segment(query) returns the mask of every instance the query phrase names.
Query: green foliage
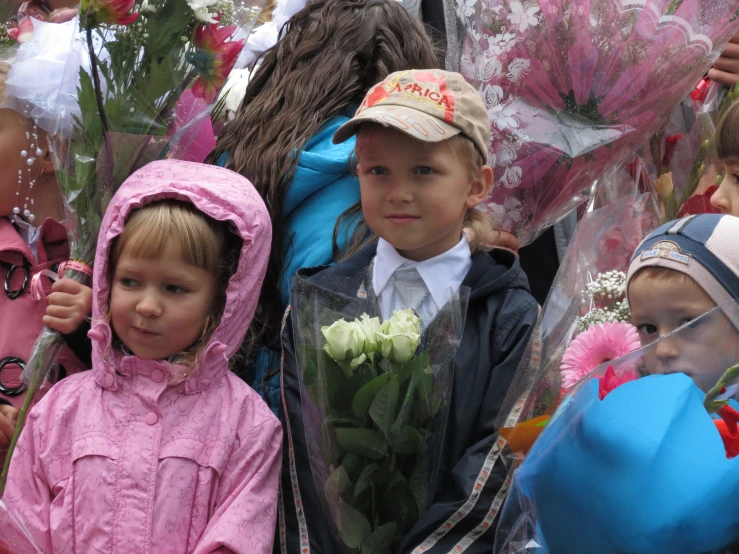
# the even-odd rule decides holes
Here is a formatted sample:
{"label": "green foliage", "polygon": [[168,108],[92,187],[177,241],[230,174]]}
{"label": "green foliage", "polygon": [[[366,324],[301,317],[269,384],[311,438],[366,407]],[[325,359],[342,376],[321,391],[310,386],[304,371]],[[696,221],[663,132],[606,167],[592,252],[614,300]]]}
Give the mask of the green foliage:
{"label": "green foliage", "polygon": [[82,16],[81,25],[89,43],[99,46],[90,56],[92,65],[100,76],[100,86],[97,90],[90,73],[80,69],[80,82],[78,90],[79,116],[75,121],[71,140],[57,148],[60,161],[58,172],[66,200],[77,214],[76,237],[72,256],[87,262],[92,261],[101,218],[116,189],[135,170],[160,156],[167,148],[167,134],[172,126],[175,103],[194,77],[191,66],[182,62],[194,48],[191,39],[197,22],[186,0],[152,0],[144,9],[144,0],[138,0],[133,10],[140,12],[139,20],[129,26],[100,26]]}

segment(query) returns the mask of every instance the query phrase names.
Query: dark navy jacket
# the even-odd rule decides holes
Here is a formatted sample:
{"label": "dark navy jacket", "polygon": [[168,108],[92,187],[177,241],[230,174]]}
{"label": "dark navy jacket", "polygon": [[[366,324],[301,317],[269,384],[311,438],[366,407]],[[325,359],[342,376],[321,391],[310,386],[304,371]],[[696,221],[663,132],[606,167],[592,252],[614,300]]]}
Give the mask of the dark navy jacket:
{"label": "dark navy jacket", "polygon": [[[402,541],[401,554],[416,552],[435,554],[451,552],[457,544],[467,545],[465,552],[490,554],[494,545],[493,504],[507,474],[500,459],[491,464],[497,433],[494,423],[537,319],[538,305],[529,292],[527,280],[515,256],[507,251],[497,250],[490,253],[473,253],[471,268],[462,285],[471,289],[462,342],[456,355],[451,403],[432,504]],[[308,459],[294,346],[292,319],[286,315],[282,338],[283,354],[280,416],[284,431],[283,463],[278,531],[279,538],[274,551],[290,554],[339,554],[324,513]],[[356,297],[363,286],[376,251],[376,244],[365,247],[349,260],[334,267],[300,270],[299,276],[320,287],[330,288],[331,292]],[[421,544],[424,550],[415,550]]]}

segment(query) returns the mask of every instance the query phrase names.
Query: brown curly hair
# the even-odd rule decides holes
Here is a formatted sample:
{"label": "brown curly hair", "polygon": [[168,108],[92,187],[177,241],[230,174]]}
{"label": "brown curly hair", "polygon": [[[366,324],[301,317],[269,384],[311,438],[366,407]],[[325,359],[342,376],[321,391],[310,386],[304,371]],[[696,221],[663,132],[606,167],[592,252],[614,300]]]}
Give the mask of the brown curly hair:
{"label": "brown curly hair", "polygon": [[237,116],[226,127],[209,159],[209,163],[218,163],[249,178],[265,201],[272,219],[273,235],[269,264],[260,299],[261,317],[270,335],[278,333],[283,310],[278,289],[282,274],[285,233],[283,210],[284,199],[298,163],[298,155],[307,141],[330,119],[344,113],[353,105],[358,105],[371,87],[392,72],[416,68],[439,68],[439,61],[436,50],[422,25],[396,0],[316,0],[294,15],[281,30],[279,42],[265,53],[260,66],[253,73]]}

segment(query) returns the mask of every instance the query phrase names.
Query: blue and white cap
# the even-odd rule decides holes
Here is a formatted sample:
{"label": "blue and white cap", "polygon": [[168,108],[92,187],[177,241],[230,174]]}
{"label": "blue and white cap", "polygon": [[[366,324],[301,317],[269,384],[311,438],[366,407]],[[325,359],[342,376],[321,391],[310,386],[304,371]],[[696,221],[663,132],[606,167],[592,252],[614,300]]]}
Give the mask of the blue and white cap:
{"label": "blue and white cap", "polygon": [[663,267],[683,273],[691,277],[712,299],[719,306],[732,300],[739,301],[739,217],[728,215],[702,214],[691,216],[665,224],[650,234],[640,245],[635,252],[629,267],[627,278],[627,286],[638,271],[646,267]]}

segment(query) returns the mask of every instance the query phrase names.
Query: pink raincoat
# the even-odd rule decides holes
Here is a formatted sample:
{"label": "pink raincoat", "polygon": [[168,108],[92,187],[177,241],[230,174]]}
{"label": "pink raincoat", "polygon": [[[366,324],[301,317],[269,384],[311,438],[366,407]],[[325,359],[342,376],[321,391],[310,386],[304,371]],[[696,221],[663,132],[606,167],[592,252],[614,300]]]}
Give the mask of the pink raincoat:
{"label": "pink raincoat", "polygon": [[[169,554],[231,552],[250,554],[271,553],[275,526],[281,443],[281,425],[258,395],[228,369],[228,359],[238,350],[254,314],[266,268],[271,238],[271,224],[264,202],[246,179],[225,169],[186,162],[162,161],[147,165],[128,179],[113,198],[103,220],[94,268],[93,332],[93,370],[69,377],[52,388],[31,413],[13,458],[4,500],[11,513],[25,525],[41,553]],[[168,375],[184,370],[165,361],[146,361],[111,349],[111,327],[102,320],[109,302],[108,259],[111,242],[120,233],[131,210],[164,197],[186,200],[216,220],[228,220],[244,242],[237,271],[230,281],[225,312],[195,372],[185,383],[168,387]],[[9,517],[0,510],[0,538],[11,540]],[[32,546],[16,546],[17,553],[36,552]]]}

